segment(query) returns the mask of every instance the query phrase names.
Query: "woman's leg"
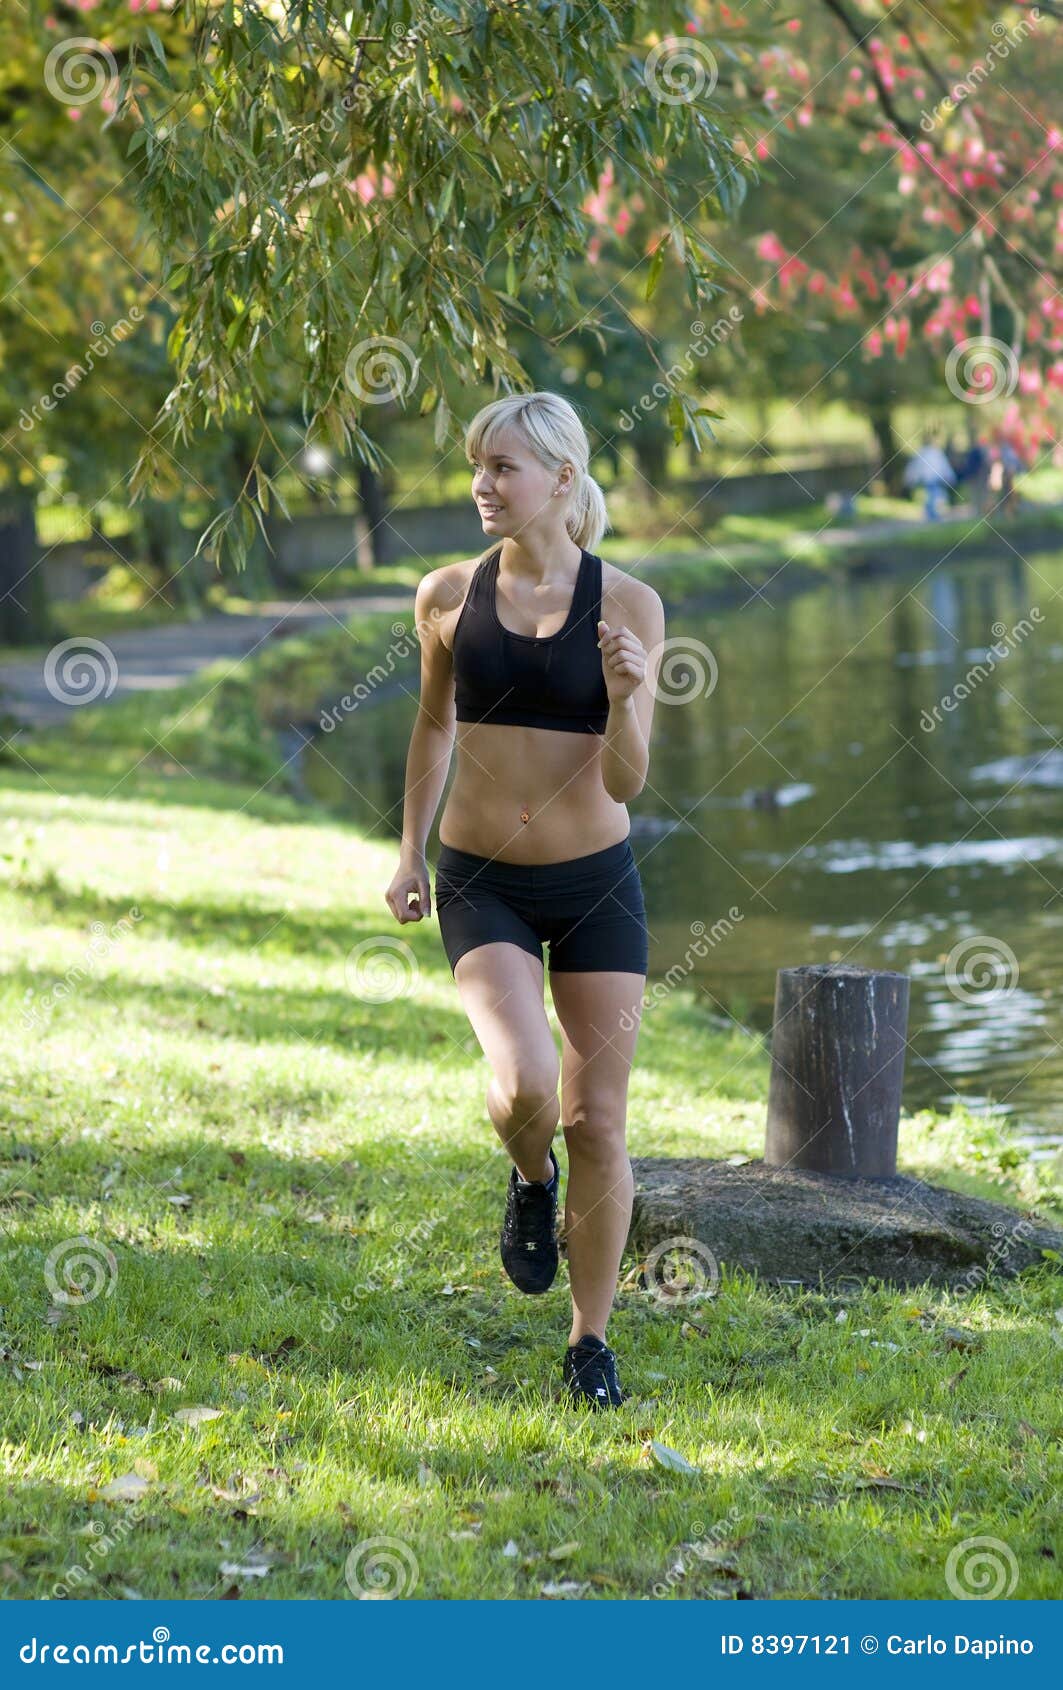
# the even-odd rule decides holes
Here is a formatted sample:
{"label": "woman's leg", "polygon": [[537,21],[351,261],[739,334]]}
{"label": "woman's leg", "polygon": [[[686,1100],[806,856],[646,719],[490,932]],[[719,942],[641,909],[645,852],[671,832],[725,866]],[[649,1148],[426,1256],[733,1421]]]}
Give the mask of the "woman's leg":
{"label": "woman's leg", "polygon": [[549,1180],[554,1172],[547,1153],[558,1126],[560,1108],[558,1096],[559,1058],[545,1010],[543,996],[544,971],[542,962],[516,944],[499,941],[475,946],[459,958],[453,973],[462,1004],[492,1071],[487,1093],[487,1111],[521,1178],[527,1181]]}
{"label": "woman's leg", "polygon": [[589,1332],[605,1339],[632,1210],[633,1180],[626,1144],[626,1118],[629,1075],[640,1024],[645,975],[625,972],[569,972],[551,971],[551,993],[563,1034],[561,1093],[563,1129],[568,1151],[565,1227],[573,1309],[570,1345]]}

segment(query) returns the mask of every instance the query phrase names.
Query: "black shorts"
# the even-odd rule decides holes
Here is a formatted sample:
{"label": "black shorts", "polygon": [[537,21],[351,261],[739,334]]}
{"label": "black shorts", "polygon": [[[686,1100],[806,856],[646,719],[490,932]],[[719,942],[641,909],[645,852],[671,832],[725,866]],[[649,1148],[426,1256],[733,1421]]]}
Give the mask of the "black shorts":
{"label": "black shorts", "polygon": [[648,968],[648,935],[641,880],[628,837],[601,850],[571,859],[543,864],[514,864],[440,845],[435,878],[434,905],[451,971],[464,953],[484,943],[508,940],[543,962],[542,943],[547,942],[550,971],[617,971],[646,975]]}

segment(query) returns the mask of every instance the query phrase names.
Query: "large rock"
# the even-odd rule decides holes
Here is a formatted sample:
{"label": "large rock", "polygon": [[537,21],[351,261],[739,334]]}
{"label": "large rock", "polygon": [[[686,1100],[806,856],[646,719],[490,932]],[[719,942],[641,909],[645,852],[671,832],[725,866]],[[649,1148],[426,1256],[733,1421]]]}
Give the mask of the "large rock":
{"label": "large rock", "polygon": [[704,1278],[705,1265],[755,1272],[766,1281],[808,1284],[876,1277],[905,1287],[921,1284],[972,1288],[989,1277],[1013,1277],[1029,1265],[1044,1262],[1044,1248],[1063,1253],[1063,1233],[1028,1212],[938,1187],[909,1176],[852,1179],[796,1169],[780,1170],[757,1160],[739,1166],[697,1158],[634,1158],[635,1200],[630,1239],[643,1255],[670,1240],[680,1240],[672,1253],[681,1267],[684,1254],[690,1257],[695,1277]]}

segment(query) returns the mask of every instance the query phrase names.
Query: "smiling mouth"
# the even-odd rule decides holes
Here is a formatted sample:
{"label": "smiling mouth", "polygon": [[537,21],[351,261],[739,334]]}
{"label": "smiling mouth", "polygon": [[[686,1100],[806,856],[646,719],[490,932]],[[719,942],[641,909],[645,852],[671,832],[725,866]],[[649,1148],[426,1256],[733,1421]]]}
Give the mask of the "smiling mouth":
{"label": "smiling mouth", "polygon": [[481,505],[481,514],[486,515],[496,515],[501,513],[501,507],[493,506],[487,506]]}

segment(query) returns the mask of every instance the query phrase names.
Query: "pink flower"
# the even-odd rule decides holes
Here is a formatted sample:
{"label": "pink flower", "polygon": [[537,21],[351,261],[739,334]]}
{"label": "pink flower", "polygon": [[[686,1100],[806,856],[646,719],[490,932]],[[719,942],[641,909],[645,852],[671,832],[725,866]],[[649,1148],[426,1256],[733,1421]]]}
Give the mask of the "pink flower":
{"label": "pink flower", "polygon": [[623,237],[631,223],[631,215],[627,207],[622,205],[617,215],[614,226],[615,233],[619,237]]}
{"label": "pink flower", "polygon": [[785,259],[786,255],[785,250],[775,233],[769,232],[761,236],[757,241],[755,249],[757,257],[769,263],[778,263]]}
{"label": "pink flower", "polygon": [[864,343],[866,350],[871,357],[878,357],[882,355],[883,349],[883,338],[881,333],[877,328],[872,330],[866,335]]}

